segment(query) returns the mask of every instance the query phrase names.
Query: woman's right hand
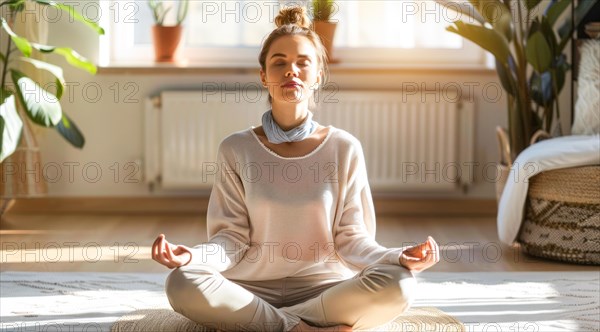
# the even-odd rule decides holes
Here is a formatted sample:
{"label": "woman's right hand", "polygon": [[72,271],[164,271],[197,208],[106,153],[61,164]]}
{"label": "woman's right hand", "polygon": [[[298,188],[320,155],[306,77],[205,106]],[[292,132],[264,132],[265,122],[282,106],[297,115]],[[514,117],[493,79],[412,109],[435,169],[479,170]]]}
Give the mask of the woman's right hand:
{"label": "woman's right hand", "polygon": [[180,245],[175,245],[168,242],[165,238],[164,234],[160,234],[154,242],[152,248],[152,259],[165,266],[169,268],[175,268],[186,265],[191,261],[192,255],[191,251],[186,246]]}

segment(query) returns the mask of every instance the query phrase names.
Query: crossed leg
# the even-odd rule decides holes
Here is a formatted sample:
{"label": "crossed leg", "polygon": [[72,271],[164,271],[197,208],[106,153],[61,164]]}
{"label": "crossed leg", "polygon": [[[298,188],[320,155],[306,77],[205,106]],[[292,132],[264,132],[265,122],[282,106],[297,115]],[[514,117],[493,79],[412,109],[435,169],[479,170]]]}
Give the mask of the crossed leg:
{"label": "crossed leg", "polygon": [[317,296],[295,305],[278,308],[245,288],[227,279],[214,269],[204,266],[185,266],[174,270],[166,280],[166,293],[173,309],[188,318],[206,326],[225,331],[306,331],[310,325],[323,328],[334,327],[336,331],[345,331],[352,327],[356,329],[366,329],[386,323],[393,319],[407,309],[413,300],[416,283],[410,271],[398,265],[375,264],[368,267],[352,278],[332,285]]}

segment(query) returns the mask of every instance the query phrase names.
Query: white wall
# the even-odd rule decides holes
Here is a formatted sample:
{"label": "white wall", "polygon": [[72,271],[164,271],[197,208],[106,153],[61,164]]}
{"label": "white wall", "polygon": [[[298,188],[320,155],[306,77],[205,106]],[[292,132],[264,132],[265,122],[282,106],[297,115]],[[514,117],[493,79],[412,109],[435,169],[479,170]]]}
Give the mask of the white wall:
{"label": "white wall", "polygon": [[[64,110],[78,125],[86,137],[86,144],[83,150],[74,149],[53,130],[45,130],[39,135],[46,175],[53,180],[49,183],[50,196],[142,196],[162,194],[150,192],[147,186],[140,180],[141,173],[134,174],[130,184],[126,179],[133,169],[126,167],[127,163],[143,160],[143,135],[142,126],[144,99],[165,89],[197,89],[203,82],[236,83],[258,82],[258,72],[250,74],[142,74],[100,74],[95,77],[74,68],[66,68],[65,77],[72,86],[66,93],[62,103]],[[476,114],[475,153],[477,164],[475,175],[476,183],[465,193],[455,193],[451,197],[478,198],[494,198],[494,182],[485,179],[484,169],[488,171],[487,177],[494,177],[495,168],[488,167],[499,159],[495,130],[496,125],[507,126],[505,95],[497,96],[500,87],[494,71],[455,71],[415,70],[353,74],[348,71],[334,71],[330,80],[343,89],[400,89],[403,83],[412,82],[426,85],[429,89],[450,83],[473,89],[477,107]],[[63,20],[51,26],[51,44],[73,46],[86,57],[97,60],[98,48],[98,37],[80,25]],[[562,108],[566,110],[570,107],[568,83],[563,92]],[[65,63],[61,59],[53,58],[59,63]],[[98,168],[102,173],[101,177],[96,174]],[[435,196],[449,196],[442,193]]]}

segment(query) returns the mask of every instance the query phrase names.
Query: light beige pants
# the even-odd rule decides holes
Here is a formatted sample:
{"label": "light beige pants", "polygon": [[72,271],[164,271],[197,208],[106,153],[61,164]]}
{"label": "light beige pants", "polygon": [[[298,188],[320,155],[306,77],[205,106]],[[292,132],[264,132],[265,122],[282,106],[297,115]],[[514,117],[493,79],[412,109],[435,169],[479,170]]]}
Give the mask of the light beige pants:
{"label": "light beige pants", "polygon": [[416,282],[411,272],[400,265],[375,264],[367,267],[351,279],[341,281],[333,280],[326,275],[263,281],[250,281],[228,280],[215,270],[209,267],[197,265],[178,268],[171,272],[166,281],[166,292],[170,303],[174,310],[194,321],[209,327],[226,331],[288,331],[302,320],[312,325],[321,326],[348,325],[357,330],[372,328],[387,323],[408,309],[414,298]]}

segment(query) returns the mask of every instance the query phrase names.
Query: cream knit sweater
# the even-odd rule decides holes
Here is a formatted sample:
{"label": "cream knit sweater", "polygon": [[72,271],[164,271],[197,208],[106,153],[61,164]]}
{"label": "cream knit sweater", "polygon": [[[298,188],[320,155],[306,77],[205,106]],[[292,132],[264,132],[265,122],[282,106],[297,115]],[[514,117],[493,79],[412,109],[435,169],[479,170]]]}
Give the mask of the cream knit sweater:
{"label": "cream knit sweater", "polygon": [[347,279],[368,265],[375,263],[398,264],[402,248],[387,249],[375,242],[375,215],[361,143],[346,131],[330,126],[328,136],[314,151],[302,157],[283,157],[268,149],[259,139],[251,128],[231,134],[221,142],[218,152],[215,179],[210,197],[207,215],[208,241],[193,248],[191,264],[202,264],[212,266],[227,278],[235,280],[263,280],[320,275],[324,278],[335,280]]}

